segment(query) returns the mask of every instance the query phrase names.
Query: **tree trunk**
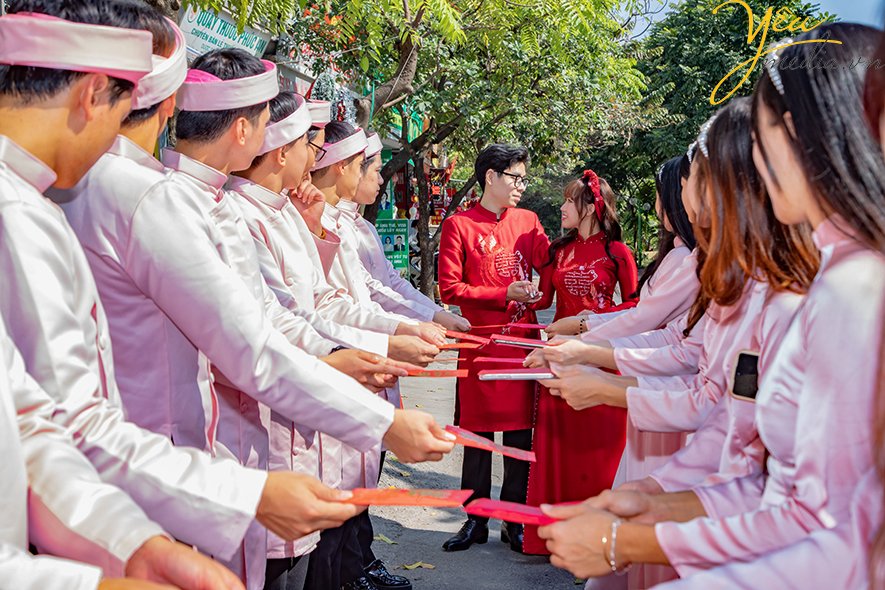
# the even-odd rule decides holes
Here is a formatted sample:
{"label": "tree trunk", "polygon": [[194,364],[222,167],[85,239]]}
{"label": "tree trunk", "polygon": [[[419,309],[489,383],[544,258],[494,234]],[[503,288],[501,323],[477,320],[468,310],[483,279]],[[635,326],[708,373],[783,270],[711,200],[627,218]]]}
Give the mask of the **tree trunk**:
{"label": "tree trunk", "polygon": [[[477,183],[475,175],[472,175],[459,190],[454,195],[443,216],[443,221],[453,214],[464,198]],[[434,250],[438,249],[442,226],[442,222],[432,238],[432,245]]]}
{"label": "tree trunk", "polygon": [[[460,127],[463,117],[459,114],[456,118],[437,128],[433,124],[405,147],[394,155],[392,159],[385,164],[381,171],[383,183],[382,190],[383,191],[395,173],[404,168],[410,159],[429,145],[441,143]],[[373,224],[376,219],[378,211],[379,199],[374,203],[365,207],[364,218]],[[404,127],[408,124],[404,119],[403,123]]]}
{"label": "tree trunk", "polygon": [[368,128],[372,117],[381,110],[389,107],[395,102],[405,96],[411,95],[414,91],[413,83],[417,72],[418,58],[419,51],[410,34],[403,43],[399,43],[398,66],[394,75],[387,81],[375,88],[373,105],[371,96],[365,96],[355,100],[356,112],[356,121],[359,127]]}
{"label": "tree trunk", "polygon": [[414,157],[414,175],[417,181],[418,189],[418,209],[419,213],[416,225],[421,264],[418,285],[420,291],[432,299],[434,299],[434,254],[436,249],[433,245],[433,240],[430,234],[430,218],[433,212],[433,204],[428,188],[428,180],[424,170],[424,157],[423,153]]}
{"label": "tree trunk", "polygon": [[148,4],[156,8],[166,16],[171,19],[177,21],[177,13],[181,7],[181,2],[178,0],[146,0]]}

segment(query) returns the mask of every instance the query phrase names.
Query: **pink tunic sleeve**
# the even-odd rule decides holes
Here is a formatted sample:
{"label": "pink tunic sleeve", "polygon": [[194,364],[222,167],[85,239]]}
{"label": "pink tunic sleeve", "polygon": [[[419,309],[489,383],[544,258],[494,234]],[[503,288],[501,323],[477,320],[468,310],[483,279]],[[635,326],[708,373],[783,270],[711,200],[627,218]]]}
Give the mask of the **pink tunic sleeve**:
{"label": "pink tunic sleeve", "polygon": [[[615,347],[642,348],[654,348],[678,344],[685,338],[684,331],[687,325],[687,317],[685,313],[660,328],[610,339],[610,343]],[[582,335],[582,339],[587,342],[596,342],[595,337]]]}
{"label": "pink tunic sleeve", "polygon": [[597,341],[632,335],[660,328],[687,311],[696,296],[699,284],[696,274],[696,258],[686,247],[682,246],[673,249],[664,259],[654,275],[650,280],[650,284],[634,309],[603,321],[598,319],[590,320],[592,327],[587,333],[589,338]]}
{"label": "pink tunic sleeve", "polygon": [[697,337],[689,336],[679,344],[655,348],[614,348],[614,357],[616,366],[622,375],[639,377],[644,375],[653,376],[675,376],[695,374],[698,370],[703,342]]}
{"label": "pink tunic sleeve", "polygon": [[721,390],[706,378],[700,378],[698,386],[685,389],[654,390],[631,387],[627,389],[627,401],[630,419],[635,427],[641,431],[660,432],[688,432],[697,430],[717,404],[722,394]]}
{"label": "pink tunic sleeve", "polygon": [[703,332],[707,319],[704,315],[688,335],[684,335],[688,315],[684,314],[662,329],[613,340],[615,364],[622,374],[631,376],[650,375],[676,375],[695,374],[698,370],[703,342]]}
{"label": "pink tunic sleeve", "polygon": [[[822,246],[822,268],[799,315],[793,323],[772,366],[760,387],[756,420],[759,433],[770,454],[767,465],[769,474],[760,506],[756,510],[720,520],[704,518],[685,523],[659,523],[656,528],[658,540],[674,567],[683,575],[735,560],[750,560],[798,542],[812,531],[833,527],[850,519],[851,498],[861,478],[872,466],[870,444],[874,394],[878,386],[878,367],[870,359],[870,350],[876,350],[881,337],[885,283],[885,259],[860,247],[856,242],[842,238],[842,242]],[[857,293],[867,294],[862,305],[857,305]]]}
{"label": "pink tunic sleeve", "polygon": [[882,516],[882,489],[876,473],[870,470],[860,484],[852,502],[852,518],[833,529],[821,529],[785,548],[745,563],[735,563],[696,574],[658,587],[667,590],[756,590],[760,588],[776,588],[786,590],[806,590],[810,588],[845,589],[860,589],[868,587],[868,568],[869,550]]}
{"label": "pink tunic sleeve", "polygon": [[[247,287],[240,276],[218,256],[218,252],[203,230],[206,223],[196,205],[183,205],[179,188],[170,181],[151,188],[149,197],[142,201],[132,220],[128,244],[123,256],[134,282],[151,297],[189,338],[237,388],[308,429],[324,431],[359,449],[370,449],[381,439],[393,416],[392,408],[348,377],[290,344],[288,340],[271,326],[263,306]],[[191,218],[177,226],[175,232],[158,232],[157,228],[168,223],[171,211]]]}
{"label": "pink tunic sleeve", "polygon": [[[763,300],[764,309],[759,316],[745,318],[756,327],[745,331],[736,331],[731,351],[726,354],[728,393],[723,396],[716,408],[687,445],[653,473],[652,477],[668,491],[684,490],[698,486],[762,472],[763,448],[755,426],[755,402],[730,396],[735,358],[741,351],[759,351],[758,370],[760,380],[768,372],[804,296],[788,292],[771,294],[767,288],[755,291],[754,296]],[[712,493],[707,497],[705,487],[695,490],[709,514],[723,514],[736,505],[733,498],[725,495],[725,508],[715,508],[717,495]],[[757,483],[758,491],[748,505],[755,508],[761,494],[761,483]]]}
{"label": "pink tunic sleeve", "polygon": [[704,423],[691,438],[688,445],[675,454],[663,465],[649,475],[667,492],[684,491],[703,481],[709,474],[715,471],[721,450],[726,438],[727,428],[727,411],[723,397]]}

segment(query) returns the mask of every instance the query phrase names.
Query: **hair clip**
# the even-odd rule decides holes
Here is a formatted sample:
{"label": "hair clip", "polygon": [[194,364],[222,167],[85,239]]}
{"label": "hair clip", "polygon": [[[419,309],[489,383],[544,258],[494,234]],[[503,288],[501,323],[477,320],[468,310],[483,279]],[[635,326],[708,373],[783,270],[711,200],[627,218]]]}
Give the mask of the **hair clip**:
{"label": "hair clip", "polygon": [[780,56],[777,52],[794,42],[793,38],[787,37],[772,44],[769,57],[764,62],[765,67],[775,87],[781,96],[785,96],[785,89],[778,67],[780,60]]}
{"label": "hair clip", "polygon": [[689,161],[689,164],[693,163],[695,158],[698,146],[697,141],[690,144],[687,150],[686,155]]}
{"label": "hair clip", "polygon": [[718,116],[718,111],[702,126],[698,137],[697,144],[698,149],[702,152],[705,157],[709,158],[709,151],[707,143],[710,129]]}
{"label": "hair clip", "polygon": [[656,177],[660,179],[666,166],[666,161],[664,164],[660,165],[656,173]]}

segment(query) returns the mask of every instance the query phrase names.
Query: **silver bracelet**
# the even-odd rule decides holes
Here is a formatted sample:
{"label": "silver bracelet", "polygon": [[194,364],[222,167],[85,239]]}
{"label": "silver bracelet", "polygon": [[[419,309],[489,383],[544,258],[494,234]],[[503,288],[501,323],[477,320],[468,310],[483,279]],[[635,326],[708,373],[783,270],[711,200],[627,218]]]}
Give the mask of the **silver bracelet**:
{"label": "silver bracelet", "polygon": [[620,519],[616,519],[612,521],[609,549],[609,564],[612,572],[618,575],[624,575],[630,568],[630,564],[621,569],[618,568],[616,558],[616,550],[617,530],[623,521]]}

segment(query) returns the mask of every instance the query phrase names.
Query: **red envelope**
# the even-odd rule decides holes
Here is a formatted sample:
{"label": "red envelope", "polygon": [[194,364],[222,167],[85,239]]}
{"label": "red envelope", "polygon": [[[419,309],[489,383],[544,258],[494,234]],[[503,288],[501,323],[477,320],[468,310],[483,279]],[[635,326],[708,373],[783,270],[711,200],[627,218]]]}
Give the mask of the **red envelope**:
{"label": "red envelope", "polygon": [[447,330],[446,337],[464,341],[472,342],[481,344],[486,345],[490,343],[490,339],[470,334],[458,332]]}
{"label": "red envelope", "polygon": [[547,342],[542,340],[525,338],[514,336],[501,334],[491,335],[491,341],[497,344],[509,346],[513,346],[523,348],[542,348],[548,346]]}
{"label": "red envelope", "polygon": [[441,350],[450,350],[471,349],[475,349],[480,348],[482,344],[477,343],[460,342],[456,343],[446,343],[437,347]]}
{"label": "red envelope", "polygon": [[449,370],[415,370],[413,369],[408,371],[408,376],[413,377],[442,378],[450,377],[463,378],[467,377],[469,372],[467,369]]}
{"label": "red envelope", "polygon": [[527,329],[534,330],[542,330],[547,328],[547,325],[527,323],[510,323],[506,324],[500,324],[488,325],[472,326],[471,331],[482,330],[495,330],[505,328]]}
{"label": "red envelope", "polygon": [[373,489],[358,488],[352,490],[353,496],[341,502],[358,505],[389,506],[417,506],[440,507],[460,507],[472,494],[473,490],[446,490],[385,488]]}
{"label": "red envelope", "polygon": [[506,358],[484,357],[478,357],[472,360],[475,363],[494,363],[523,365],[525,359],[517,358]]}
{"label": "red envelope", "polygon": [[492,330],[504,328],[510,324],[496,324],[494,325],[486,325],[472,326],[471,329],[472,331],[481,330]]}
{"label": "red envelope", "polygon": [[467,514],[489,518],[496,518],[508,522],[517,523],[527,525],[544,526],[558,522],[553,518],[545,515],[540,508],[511,502],[483,498],[472,501],[464,507]]}
{"label": "red envelope", "polygon": [[536,462],[536,454],[532,451],[528,451],[499,444],[459,427],[448,424],[445,428],[446,431],[455,435],[457,440],[454,443],[499,453],[513,458],[530,462]]}
{"label": "red envelope", "polygon": [[520,329],[537,330],[544,330],[549,326],[540,324],[522,323],[512,323],[507,325],[508,327]]}
{"label": "red envelope", "polygon": [[479,371],[477,376],[480,381],[499,381],[503,380],[510,381],[517,381],[540,380],[554,379],[555,375],[547,368],[514,368],[508,369],[486,370]]}

